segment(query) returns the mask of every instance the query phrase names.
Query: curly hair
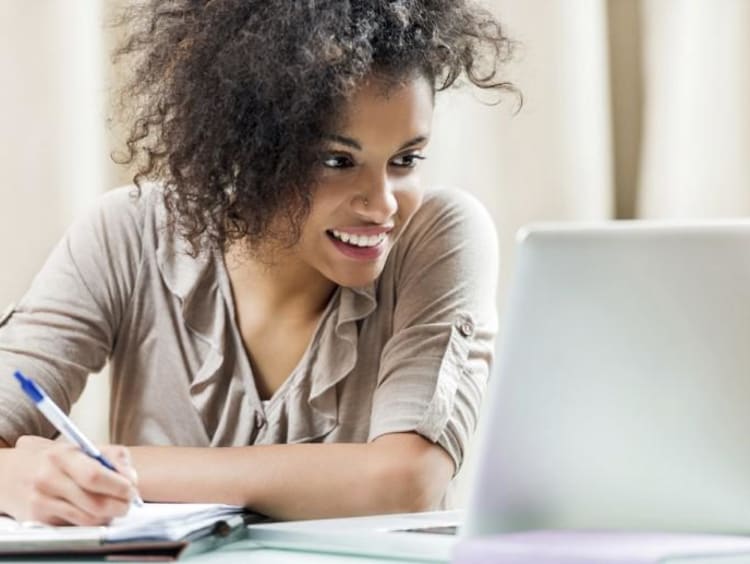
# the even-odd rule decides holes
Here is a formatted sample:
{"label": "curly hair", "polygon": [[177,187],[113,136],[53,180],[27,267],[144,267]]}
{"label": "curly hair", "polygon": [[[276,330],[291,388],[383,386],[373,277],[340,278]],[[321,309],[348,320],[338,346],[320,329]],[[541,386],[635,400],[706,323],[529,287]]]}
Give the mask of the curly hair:
{"label": "curly hair", "polygon": [[221,248],[238,239],[262,243],[275,217],[285,217],[289,232],[275,235],[291,244],[299,237],[301,225],[309,211],[316,163],[320,160],[324,135],[334,126],[342,104],[362,80],[372,73],[392,85],[422,73],[438,92],[454,85],[463,76],[479,88],[515,92],[512,84],[498,78],[500,67],[510,56],[513,44],[492,14],[471,0],[138,0],[125,8],[117,24],[126,26],[128,36],[115,53],[115,60],[130,59],[130,79],[120,94],[132,124],[120,162],[136,166],[134,180],[139,190],[146,179],[161,182],[170,223],[198,254],[206,245]]}

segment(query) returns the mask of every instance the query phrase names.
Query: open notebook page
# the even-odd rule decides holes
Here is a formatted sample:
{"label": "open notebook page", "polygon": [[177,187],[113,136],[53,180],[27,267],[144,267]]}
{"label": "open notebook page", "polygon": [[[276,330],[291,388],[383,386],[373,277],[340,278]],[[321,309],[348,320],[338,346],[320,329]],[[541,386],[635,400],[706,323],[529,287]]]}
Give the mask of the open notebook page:
{"label": "open notebook page", "polygon": [[178,540],[185,539],[197,534],[208,533],[218,522],[229,521],[238,525],[244,512],[243,507],[215,504],[165,504],[147,503],[141,508],[132,507],[127,515],[116,519],[107,527],[54,527],[31,523],[19,523],[9,518],[0,518],[0,545],[16,542],[31,543],[109,543],[148,540]]}

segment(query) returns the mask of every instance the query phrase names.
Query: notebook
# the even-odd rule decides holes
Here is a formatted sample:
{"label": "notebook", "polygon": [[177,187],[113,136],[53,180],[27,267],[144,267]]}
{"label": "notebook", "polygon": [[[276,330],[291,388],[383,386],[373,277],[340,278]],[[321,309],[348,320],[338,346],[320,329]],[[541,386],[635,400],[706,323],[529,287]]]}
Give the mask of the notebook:
{"label": "notebook", "polygon": [[260,515],[247,512],[244,508],[230,505],[204,504],[166,504],[148,503],[141,508],[133,507],[126,516],[114,519],[110,526],[78,527],[56,527],[33,523],[20,523],[8,517],[0,517],[0,555],[43,554],[83,554],[87,553],[137,557],[172,559],[183,556],[188,549],[191,554],[212,548],[220,543],[241,538],[245,532],[244,525],[263,519]]}

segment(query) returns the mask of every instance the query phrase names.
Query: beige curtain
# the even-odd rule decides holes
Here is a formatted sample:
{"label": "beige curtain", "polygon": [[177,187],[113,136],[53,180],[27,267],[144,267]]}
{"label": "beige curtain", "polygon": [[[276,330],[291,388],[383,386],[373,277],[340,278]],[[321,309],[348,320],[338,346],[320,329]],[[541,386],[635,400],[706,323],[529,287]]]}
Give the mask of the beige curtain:
{"label": "beige curtain", "polygon": [[690,217],[743,216],[750,214],[750,65],[747,58],[750,53],[750,3],[744,0],[643,0],[643,29],[645,100],[638,211],[642,216],[680,218]]}
{"label": "beige curtain", "polygon": [[[475,194],[489,208],[497,224],[501,247],[502,278],[497,301],[502,311],[513,262],[513,235],[520,225],[539,220],[572,221],[630,217],[694,217],[733,216],[750,214],[750,69],[743,57],[750,52],[750,3],[741,0],[485,0],[520,44],[515,61],[507,70],[524,93],[525,105],[517,116],[513,99],[507,96],[499,107],[476,103],[481,96],[466,90],[447,93],[439,98],[434,139],[426,174],[430,183],[459,186]],[[104,126],[104,111],[111,78],[107,54],[113,38],[100,22],[116,1],[4,0],[0,5],[0,143],[0,306],[19,298],[64,228],[98,193],[122,183],[124,173],[109,162],[111,140]],[[106,379],[94,376],[77,412],[85,428],[97,438],[106,438]]]}

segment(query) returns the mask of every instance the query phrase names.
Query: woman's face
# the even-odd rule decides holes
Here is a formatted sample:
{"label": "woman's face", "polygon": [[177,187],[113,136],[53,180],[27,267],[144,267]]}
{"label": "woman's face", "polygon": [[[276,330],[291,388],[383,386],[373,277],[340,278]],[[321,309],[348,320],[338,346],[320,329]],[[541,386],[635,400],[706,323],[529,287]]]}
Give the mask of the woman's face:
{"label": "woman's face", "polygon": [[310,213],[305,223],[296,249],[300,258],[327,279],[339,285],[353,287],[366,285],[379,276],[394,242],[422,202],[423,192],[420,180],[420,163],[430,136],[433,110],[433,92],[427,80],[421,77],[387,90],[378,82],[367,82],[354,94],[345,107],[341,126],[326,136],[324,157],[319,167]]}

